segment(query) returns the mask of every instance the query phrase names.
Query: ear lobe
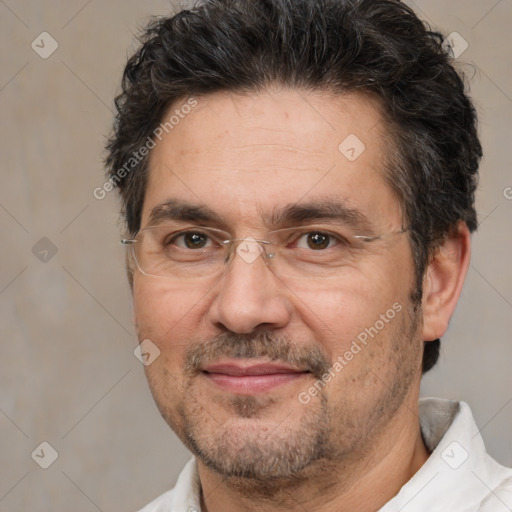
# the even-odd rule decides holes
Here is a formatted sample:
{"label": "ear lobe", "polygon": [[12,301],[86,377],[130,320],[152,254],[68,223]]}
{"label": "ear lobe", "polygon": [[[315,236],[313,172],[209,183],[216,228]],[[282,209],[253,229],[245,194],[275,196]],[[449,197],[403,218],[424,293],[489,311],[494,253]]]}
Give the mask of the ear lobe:
{"label": "ear lobe", "polygon": [[422,310],[423,314],[423,329],[422,333],[424,341],[431,341],[441,337],[446,332],[449,321],[454,311],[461,292],[470,261],[470,254],[471,250],[469,229],[464,222],[460,221],[457,226],[448,236],[442,245],[433,254],[427,268],[423,282]]}

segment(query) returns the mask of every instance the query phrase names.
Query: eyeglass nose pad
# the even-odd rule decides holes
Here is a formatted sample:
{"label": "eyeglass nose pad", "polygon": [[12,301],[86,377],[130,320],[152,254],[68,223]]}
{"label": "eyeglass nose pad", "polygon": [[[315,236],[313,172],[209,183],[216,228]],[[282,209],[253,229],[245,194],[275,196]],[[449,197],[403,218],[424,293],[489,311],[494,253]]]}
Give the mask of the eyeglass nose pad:
{"label": "eyeglass nose pad", "polygon": [[255,239],[251,237],[246,238],[238,241],[238,245],[236,249],[236,252],[246,263],[251,264],[263,254],[266,254],[263,245],[264,241],[260,241]]}

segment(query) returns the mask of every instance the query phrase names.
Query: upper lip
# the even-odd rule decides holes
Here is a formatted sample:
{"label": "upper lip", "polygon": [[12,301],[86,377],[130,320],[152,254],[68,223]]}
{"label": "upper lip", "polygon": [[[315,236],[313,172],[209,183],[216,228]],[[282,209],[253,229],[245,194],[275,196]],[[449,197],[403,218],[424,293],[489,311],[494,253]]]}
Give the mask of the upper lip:
{"label": "upper lip", "polygon": [[282,363],[261,363],[225,362],[223,363],[219,363],[211,364],[203,368],[203,372],[222,374],[230,376],[251,376],[268,375],[290,373],[304,373],[306,370]]}

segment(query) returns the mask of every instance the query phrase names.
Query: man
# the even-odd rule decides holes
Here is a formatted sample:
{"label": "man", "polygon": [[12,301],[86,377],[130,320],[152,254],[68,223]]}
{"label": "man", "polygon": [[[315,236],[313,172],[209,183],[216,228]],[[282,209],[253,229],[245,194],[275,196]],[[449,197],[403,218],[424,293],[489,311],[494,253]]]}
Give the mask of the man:
{"label": "man", "polygon": [[149,26],[141,49],[128,61],[117,103],[118,116],[107,159],[111,181],[121,192],[128,235],[125,240],[137,332],[147,358],[146,376],[162,416],[195,456],[182,473],[175,487],[142,510],[149,512],[313,511],[317,512],[434,511],[512,511],[512,472],[488,457],[467,404],[433,399],[418,401],[421,376],[436,363],[440,343],[461,292],[470,257],[470,232],[477,228],[474,199],[481,148],[476,131],[476,114],[438,34],[427,30],[410,9],[397,0],[210,0]]}

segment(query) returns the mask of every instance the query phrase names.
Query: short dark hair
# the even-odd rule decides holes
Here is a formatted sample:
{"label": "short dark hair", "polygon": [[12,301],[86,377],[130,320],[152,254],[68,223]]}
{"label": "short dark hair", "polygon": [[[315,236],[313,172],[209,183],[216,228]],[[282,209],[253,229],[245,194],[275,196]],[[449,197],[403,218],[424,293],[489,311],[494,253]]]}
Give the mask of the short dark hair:
{"label": "short dark hair", "polygon": [[[121,94],[116,97],[117,115],[113,134],[108,142],[106,163],[110,180],[120,190],[127,229],[132,235],[139,229],[147,176],[147,155],[126,166],[148,141],[170,107],[184,98],[221,91],[256,92],[273,85],[339,94],[358,92],[376,97],[381,105],[390,139],[386,178],[401,202],[406,220],[410,226],[409,237],[415,264],[416,286],[412,296],[415,306],[420,307],[424,273],[430,257],[447,235],[463,220],[472,232],[477,226],[474,197],[482,152],[477,133],[475,109],[465,91],[463,76],[457,72],[442,44],[444,38],[419,20],[413,10],[397,0],[205,0],[191,9],[151,22],[141,38],[141,47],[129,60],[124,71]],[[440,342],[426,340],[423,361],[423,373],[433,367],[438,359]]]}

